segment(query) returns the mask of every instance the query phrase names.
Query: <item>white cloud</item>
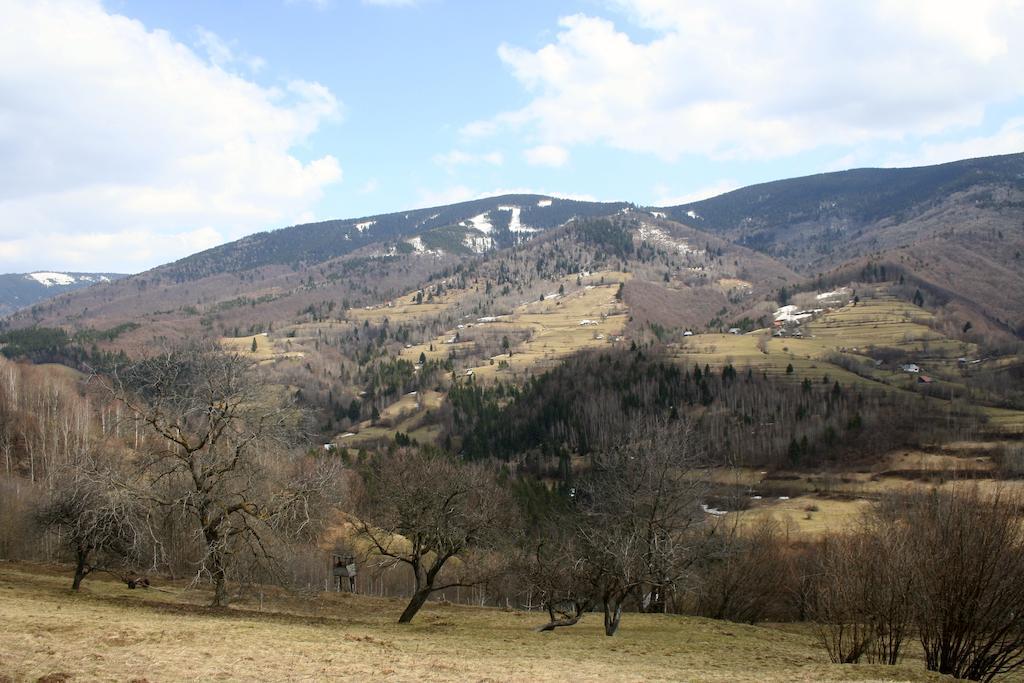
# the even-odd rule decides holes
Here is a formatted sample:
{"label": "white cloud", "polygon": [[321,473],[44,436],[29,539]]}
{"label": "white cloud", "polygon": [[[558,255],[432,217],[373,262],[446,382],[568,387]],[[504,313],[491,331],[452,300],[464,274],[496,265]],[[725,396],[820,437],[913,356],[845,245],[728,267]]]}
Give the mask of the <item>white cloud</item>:
{"label": "white cloud", "polygon": [[949,0],[906,2],[876,0],[854,3],[819,3],[794,0],[778,3],[750,0],[722,3],[711,0],[616,0],[631,22],[654,36],[636,40],[607,19],[578,15],[562,18],[556,39],[536,50],[502,44],[497,53],[532,98],[525,107],[464,126],[463,134],[481,136],[506,128],[536,138],[540,144],[563,146],[598,142],[620,149],[650,153],[672,162],[687,153],[719,159],[765,159],[786,156],[827,145],[850,147],[871,141],[908,141],[980,124],[987,105],[1024,95],[1024,15],[1019,0],[964,2]]}
{"label": "white cloud", "polygon": [[235,48],[215,33],[199,26],[196,30],[197,38],[197,46],[205,52],[208,59],[212,64],[225,70],[229,70],[234,64],[241,64],[254,73],[258,72],[267,64],[262,58],[249,55],[236,53]]}
{"label": "white cloud", "polygon": [[483,153],[471,153],[455,149],[446,153],[435,155],[434,162],[452,172],[459,166],[486,164],[494,166],[501,166],[504,162],[504,157],[502,153],[498,151],[487,152]]}
{"label": "white cloud", "polygon": [[679,194],[671,194],[671,188],[665,185],[657,185],[653,191],[656,197],[652,206],[676,206],[690,203],[717,196],[739,188],[740,184],[732,180],[724,179],[712,184],[700,187],[690,191]]}
{"label": "white cloud", "polygon": [[312,207],[326,186],[341,180],[341,166],[332,155],[302,161],[292,152],[325,122],[339,119],[341,106],[332,93],[321,84],[294,80],[279,87],[265,87],[225,69],[243,57],[212,33],[199,33],[206,59],[162,30],[150,31],[138,21],[107,12],[96,0],[5,0],[0,35],[0,158],[0,270],[57,269],[139,270],[253,231],[276,226]]}
{"label": "white cloud", "polygon": [[467,138],[479,138],[493,135],[499,131],[500,127],[497,121],[490,121],[482,120],[472,122],[464,126],[460,129],[460,133]]}
{"label": "white cloud", "polygon": [[885,163],[886,166],[914,166],[938,164],[968,158],[1024,152],[1024,116],[1006,121],[993,135],[973,137],[958,141],[938,143],[925,143],[915,154],[891,156]]}
{"label": "white cloud", "polygon": [[[172,233],[154,233],[147,230],[134,230],[130,229],[102,232],[86,232],[63,235],[57,240],[43,239],[33,234],[0,242],[0,261],[30,261],[43,251],[48,263],[60,264],[58,270],[85,271],[106,271],[119,272],[118,265],[122,263],[158,263],[168,260],[167,254],[191,254],[217,245],[225,241],[223,235],[210,226],[184,232]],[[97,261],[96,255],[104,253],[116,254],[118,260],[113,262]],[[30,267],[19,270],[35,270]]]}
{"label": "white cloud", "polygon": [[569,155],[568,151],[564,148],[557,145],[549,145],[538,146],[524,150],[524,157],[529,165],[536,165],[554,167],[561,167],[568,161]]}

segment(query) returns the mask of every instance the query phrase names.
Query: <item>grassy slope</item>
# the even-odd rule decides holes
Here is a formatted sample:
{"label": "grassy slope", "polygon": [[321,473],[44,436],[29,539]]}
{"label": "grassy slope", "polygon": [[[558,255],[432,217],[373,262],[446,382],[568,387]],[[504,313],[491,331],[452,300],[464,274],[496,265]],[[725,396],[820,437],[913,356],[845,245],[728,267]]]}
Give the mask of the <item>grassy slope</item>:
{"label": "grassy slope", "polygon": [[541,614],[447,605],[429,604],[410,627],[393,623],[401,607],[399,601],[331,594],[308,600],[278,598],[257,611],[257,605],[245,604],[217,613],[199,605],[206,596],[200,592],[127,591],[124,586],[101,578],[87,580],[81,595],[72,595],[66,588],[68,577],[46,567],[0,564],[0,622],[0,671],[13,680],[32,680],[53,673],[70,673],[74,680],[302,680],[386,678],[390,680],[702,680],[720,681],[937,680],[915,659],[900,667],[831,665],[809,635],[800,628],[755,627],[710,620],[659,615],[625,615],[620,633],[612,639],[601,636],[599,615],[588,615],[579,626],[542,635],[531,631],[542,620]]}
{"label": "grassy slope", "polygon": [[[425,343],[410,345],[397,355],[413,363],[418,362],[421,353],[431,360],[445,358],[450,351],[464,345],[474,347],[474,342],[446,343],[457,331],[468,338],[481,333],[499,337],[505,333],[515,339],[517,333],[528,330],[531,338],[513,346],[513,356],[501,353],[483,363],[460,368],[458,373],[464,377],[469,369],[478,380],[510,379],[544,371],[568,355],[584,349],[604,346],[610,343],[610,338],[622,333],[627,319],[624,307],[614,299],[620,283],[629,280],[630,274],[602,270],[586,278],[577,286],[575,277],[565,278],[566,295],[550,300],[524,302],[510,314],[500,316],[498,320],[485,323],[471,322],[461,330],[451,329]],[[453,294],[430,304],[415,305],[407,303],[412,297],[408,294],[390,307],[348,310],[345,316],[354,321],[369,320],[380,323],[386,316],[392,324],[408,322],[436,315],[457,301],[458,295]],[[393,438],[395,431],[409,432],[414,438],[427,441],[437,437],[437,430],[417,430],[414,426],[423,413],[408,410],[409,399],[405,397],[382,412],[382,416],[407,414],[407,418],[388,430],[363,424],[357,435],[343,438],[340,442],[344,446],[359,447],[383,438]],[[440,405],[438,401],[425,404],[425,410],[434,410]],[[596,325],[580,325],[581,320],[593,320]],[[498,366],[503,360],[508,367]]]}
{"label": "grassy slope", "polygon": [[[874,368],[869,353],[870,346],[899,349],[935,380],[935,388],[961,388],[962,377],[956,358],[977,356],[976,345],[947,338],[930,327],[932,313],[889,295],[881,294],[824,314],[805,325],[805,338],[769,338],[762,352],[757,343],[771,333],[765,329],[743,335],[697,334],[671,349],[681,364],[719,367],[729,362],[742,371],[746,367],[783,377],[789,364],[795,369],[791,379],[819,381],[825,376],[846,386],[869,386],[894,391],[917,391],[915,376],[890,368]],[[532,334],[528,341],[515,344],[511,359],[503,353],[493,357],[494,364],[485,363],[471,367],[477,380],[508,379],[542,372],[566,356],[582,349],[606,346],[611,338],[623,332],[627,318],[634,312],[614,300],[619,282],[628,282],[630,274],[606,271],[594,274],[584,282],[591,288],[578,288],[573,278],[566,279],[566,295],[555,300],[527,302],[499,320],[475,327],[493,334],[528,329]],[[419,306],[408,304],[408,295],[393,307],[348,310],[347,315],[351,320],[406,322],[438,314],[457,300],[453,298]],[[425,343],[402,350],[399,356],[415,363],[422,352],[427,358],[442,359],[453,349],[473,343],[451,344],[444,343],[457,331],[452,329]],[[1024,412],[986,407],[991,431],[1008,435],[1024,433]],[[345,443],[355,446],[394,436],[394,431],[415,431],[417,415],[392,429],[364,429]],[[833,354],[841,354],[862,366],[862,374],[855,374],[829,361]],[[600,321],[596,326],[579,326],[582,319]],[[437,435],[433,432],[414,435],[425,440]],[[471,337],[475,330],[468,328],[459,332]],[[460,375],[467,371],[460,363]],[[509,366],[498,367],[502,360]]]}
{"label": "grassy slope", "polygon": [[[770,338],[764,352],[758,348],[758,340],[769,332],[763,330],[744,335],[704,334],[692,336],[676,349],[676,354],[684,363],[717,366],[730,362],[738,369],[749,367],[775,375],[784,374],[789,364],[794,368],[793,378],[801,382],[806,376],[816,382],[825,375],[846,385],[883,387],[900,390],[914,391],[917,376],[890,369],[866,370],[863,375],[854,374],[828,361],[829,354],[839,353],[863,364],[871,364],[867,349],[872,346],[899,349],[936,381],[935,387],[959,385],[958,357],[973,357],[978,351],[974,345],[947,338],[927,326],[932,314],[905,302],[886,295],[861,301],[857,306],[847,305],[804,325],[809,336],[802,338]],[[986,407],[993,431],[1018,434],[1024,431],[1024,412]]]}
{"label": "grassy slope", "polygon": [[[752,527],[767,518],[780,522],[788,538],[800,540],[816,540],[827,533],[847,531],[861,524],[861,515],[871,508],[872,503],[889,494],[914,491],[949,490],[959,487],[976,487],[984,495],[1005,494],[1024,495],[1024,481],[1000,479],[990,455],[994,442],[963,442],[949,445],[940,453],[903,449],[895,450],[869,469],[843,472],[812,470],[767,473],[757,469],[718,470],[711,474],[715,484],[745,489],[762,497],[751,501],[749,510],[729,513],[724,519]],[[977,479],[963,479],[969,473],[980,475]]]}

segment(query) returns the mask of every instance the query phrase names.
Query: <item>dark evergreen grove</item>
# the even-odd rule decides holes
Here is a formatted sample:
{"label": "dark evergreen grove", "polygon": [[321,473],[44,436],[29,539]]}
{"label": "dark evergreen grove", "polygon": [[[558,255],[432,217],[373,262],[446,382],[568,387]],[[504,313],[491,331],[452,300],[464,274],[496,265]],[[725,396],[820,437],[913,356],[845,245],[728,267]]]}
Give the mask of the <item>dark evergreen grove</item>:
{"label": "dark evergreen grove", "polygon": [[635,349],[580,353],[543,375],[530,379],[522,388],[502,383],[484,387],[468,379],[453,386],[449,395],[452,409],[448,426],[452,441],[468,459],[498,458],[519,463],[539,473],[570,477],[568,459],[572,454],[585,455],[614,446],[637,420],[649,417],[687,418],[714,463],[759,466],[808,466],[867,458],[895,447],[925,442],[977,424],[978,416],[941,409],[919,397],[823,381],[823,376],[783,378],[731,365],[715,368],[684,365],[660,351]]}

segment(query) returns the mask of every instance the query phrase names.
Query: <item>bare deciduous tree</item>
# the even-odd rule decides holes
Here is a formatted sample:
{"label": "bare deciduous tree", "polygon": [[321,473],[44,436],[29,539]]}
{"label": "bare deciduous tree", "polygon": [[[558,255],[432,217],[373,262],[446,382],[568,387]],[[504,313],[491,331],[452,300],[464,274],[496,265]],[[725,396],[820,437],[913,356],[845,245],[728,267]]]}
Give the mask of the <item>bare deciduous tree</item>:
{"label": "bare deciduous tree", "polygon": [[333,490],[336,472],[331,462],[321,461],[311,466],[292,452],[304,426],[302,413],[274,387],[262,386],[250,371],[251,361],[202,341],[179,346],[120,369],[111,381],[97,378],[145,429],[143,470],[148,474],[145,495],[155,506],[182,511],[193,524],[204,551],[200,563],[200,573],[209,575],[214,585],[213,606],[228,605],[227,579],[234,557],[241,553],[273,564],[281,537],[308,532],[315,520],[315,504]]}
{"label": "bare deciduous tree", "polygon": [[[641,609],[667,605],[672,592],[678,589],[700,554],[703,541],[697,532],[704,516],[699,506],[707,485],[698,470],[700,460],[687,425],[680,421],[655,421],[639,424],[621,438],[619,445],[594,455],[590,469],[576,487],[574,507],[562,520],[572,539],[552,547],[553,552],[538,560],[539,565],[561,562],[562,592],[571,591],[579,605],[591,601],[603,604],[605,633],[611,637],[618,629],[624,604],[631,595]],[[560,576],[548,568],[547,576]]]}
{"label": "bare deciduous tree", "polygon": [[[496,484],[494,472],[483,464],[459,462],[442,453],[427,449],[401,448],[377,458],[367,476],[367,497],[356,526],[358,534],[370,542],[375,553],[412,568],[414,588],[410,602],[399,618],[399,623],[409,623],[432,593],[454,587],[478,586],[495,577],[502,569],[502,562],[494,551],[511,543],[517,526],[514,505],[508,493]],[[450,570],[442,577],[442,572],[447,566]]]}
{"label": "bare deciduous tree", "polygon": [[96,570],[112,571],[116,566],[129,565],[139,557],[146,535],[146,510],[137,497],[130,491],[112,463],[94,453],[87,453],[76,462],[65,465],[55,478],[54,485],[46,499],[36,511],[35,518],[40,530],[57,532],[59,540],[73,554],[75,565],[72,589],[77,591],[86,576]]}
{"label": "bare deciduous tree", "polygon": [[576,532],[576,527],[564,510],[553,511],[548,520],[538,529],[527,550],[523,571],[531,590],[536,592],[540,602],[548,612],[549,622],[538,627],[537,631],[552,631],[557,628],[575,625],[592,606],[597,577],[592,574],[594,567],[586,560]]}

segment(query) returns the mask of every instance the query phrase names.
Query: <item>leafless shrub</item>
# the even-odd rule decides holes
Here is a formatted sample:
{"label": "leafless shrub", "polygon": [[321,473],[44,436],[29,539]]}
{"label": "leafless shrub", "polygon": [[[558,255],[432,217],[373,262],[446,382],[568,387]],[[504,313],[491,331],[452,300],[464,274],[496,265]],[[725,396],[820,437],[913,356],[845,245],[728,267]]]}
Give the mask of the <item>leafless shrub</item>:
{"label": "leafless shrub", "polygon": [[988,498],[975,487],[962,486],[954,493],[936,493],[911,497],[900,515],[907,531],[908,550],[913,558],[915,621],[928,669],[959,678],[986,681],[1015,669],[1024,662],[1024,529],[1021,525],[1022,504],[1018,497],[1002,491]]}
{"label": "leafless shrub", "polygon": [[791,568],[779,523],[767,518],[750,530],[744,530],[735,522],[722,522],[709,536],[701,564],[694,608],[698,614],[712,618],[751,623],[761,621],[767,614],[780,612],[780,605],[785,599],[785,588],[791,576]]}
{"label": "leafless shrub", "polygon": [[871,540],[863,534],[827,539],[818,556],[817,590],[812,596],[811,615],[815,622],[817,637],[834,663],[856,663],[866,654],[875,637],[875,629],[867,597],[875,586],[865,547]]}
{"label": "leafless shrub", "polygon": [[1024,661],[1024,529],[1021,525],[1023,508],[1018,497],[1002,491],[984,495],[977,487],[964,484],[950,490],[894,496],[868,517],[863,531],[827,540],[819,552],[817,589],[813,594],[811,617],[816,621],[820,640],[834,662],[854,662],[865,656],[872,661],[891,664],[898,663],[904,642],[915,632],[923,648],[926,668],[958,678],[987,681],[1018,668]]}

